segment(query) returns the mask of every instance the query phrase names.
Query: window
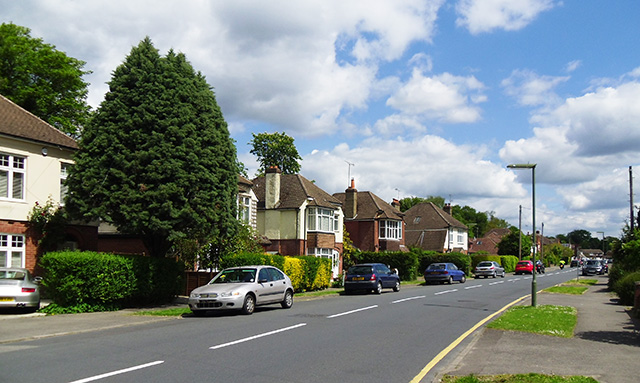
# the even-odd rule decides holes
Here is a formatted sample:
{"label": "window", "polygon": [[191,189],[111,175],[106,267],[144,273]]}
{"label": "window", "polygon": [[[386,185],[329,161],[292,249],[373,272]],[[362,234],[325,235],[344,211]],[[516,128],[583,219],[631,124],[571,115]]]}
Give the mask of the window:
{"label": "window", "polygon": [[20,235],[0,234],[0,267],[24,267],[25,246],[24,241],[24,236]]}
{"label": "window", "polygon": [[64,163],[61,163],[60,180],[60,205],[64,205],[65,199],[68,193],[68,188],[66,185],[66,180],[68,175],[68,171],[71,166],[71,164],[62,162]]}
{"label": "window", "polygon": [[328,248],[308,248],[308,255],[313,255],[320,258],[327,258],[332,260],[332,268],[337,268],[339,263],[339,254],[332,249]]}
{"label": "window", "polygon": [[25,172],[26,160],[24,157],[19,157],[6,154],[0,154],[0,198],[5,198],[19,200],[23,200],[24,198]]}
{"label": "window", "polygon": [[381,220],[379,230],[379,238],[382,239],[400,240],[402,237],[402,221],[385,220]]}
{"label": "window", "polygon": [[313,231],[332,232],[337,231],[337,217],[332,209],[320,208],[309,208],[307,211],[307,228],[309,231]]}
{"label": "window", "polygon": [[245,224],[250,224],[251,220],[251,198],[244,196],[239,196],[238,201],[238,219],[242,222],[247,223]]}

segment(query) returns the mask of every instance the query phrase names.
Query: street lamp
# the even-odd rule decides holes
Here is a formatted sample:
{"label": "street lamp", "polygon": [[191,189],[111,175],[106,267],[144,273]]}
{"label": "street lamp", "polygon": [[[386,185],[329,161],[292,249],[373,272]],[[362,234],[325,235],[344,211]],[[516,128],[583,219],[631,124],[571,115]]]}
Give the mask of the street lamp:
{"label": "street lamp", "polygon": [[606,255],[605,246],[605,235],[604,231],[597,231],[597,234],[602,234],[603,242],[602,241],[603,255],[603,259]]}
{"label": "street lamp", "polygon": [[533,266],[531,292],[531,303],[532,307],[536,307],[537,303],[536,290],[537,292],[536,267],[536,260],[537,240],[536,235],[535,212],[535,172],[536,164],[511,164],[506,167],[512,169],[532,169],[532,217],[533,225],[532,229],[533,235],[533,242],[534,246],[533,251]]}

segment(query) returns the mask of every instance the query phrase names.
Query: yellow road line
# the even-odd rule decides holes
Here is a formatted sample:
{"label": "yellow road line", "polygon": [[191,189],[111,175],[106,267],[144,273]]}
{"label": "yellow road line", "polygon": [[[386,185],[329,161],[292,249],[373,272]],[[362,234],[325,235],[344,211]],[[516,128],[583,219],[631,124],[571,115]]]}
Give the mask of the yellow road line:
{"label": "yellow road line", "polygon": [[479,322],[459,337],[447,347],[444,349],[422,369],[420,373],[409,382],[411,383],[419,383],[430,371],[434,366],[438,363],[467,337],[481,326],[510,307],[523,300],[529,297],[531,295],[526,295],[526,296],[519,298],[505,306],[496,312],[488,316]]}

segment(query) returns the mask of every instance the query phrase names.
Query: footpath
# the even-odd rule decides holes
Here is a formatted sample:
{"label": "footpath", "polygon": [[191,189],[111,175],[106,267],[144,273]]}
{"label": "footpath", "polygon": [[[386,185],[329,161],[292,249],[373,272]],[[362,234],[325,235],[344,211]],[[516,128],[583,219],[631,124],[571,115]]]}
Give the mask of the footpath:
{"label": "footpath", "polygon": [[[616,296],[607,290],[607,276],[595,276],[598,280],[597,284],[589,287],[586,293],[580,296],[537,292],[537,305],[571,306],[577,308],[578,316],[573,338],[563,338],[522,332],[497,330],[483,327],[475,333],[470,343],[448,366],[442,367],[435,381],[439,382],[444,374],[457,376],[531,373],[532,372],[551,375],[580,375],[592,377],[601,383],[640,383],[640,321],[630,315],[630,308],[618,305]],[[531,305],[530,299],[525,299],[519,304]]]}
{"label": "footpath", "polygon": [[[596,276],[598,283],[589,287],[587,292],[580,296],[539,292],[537,298],[537,305],[574,306],[578,312],[577,326],[571,339],[527,333],[489,329],[483,326],[473,334],[462,350],[458,350],[447,364],[435,366],[438,373],[434,382],[439,382],[444,374],[460,376],[510,374],[535,372],[543,374],[591,376],[601,383],[640,383],[640,320],[632,318],[627,307],[616,305],[616,296],[607,291],[607,276]],[[45,316],[38,313],[22,315],[12,314],[0,314],[0,351],[12,349],[12,343],[63,335],[110,329],[162,321],[181,320],[181,317],[164,317],[133,315],[133,313],[145,309],[128,309],[114,312],[107,312]],[[186,297],[180,297],[171,305],[156,308],[186,307]],[[525,299],[518,304],[530,306],[530,299]]]}

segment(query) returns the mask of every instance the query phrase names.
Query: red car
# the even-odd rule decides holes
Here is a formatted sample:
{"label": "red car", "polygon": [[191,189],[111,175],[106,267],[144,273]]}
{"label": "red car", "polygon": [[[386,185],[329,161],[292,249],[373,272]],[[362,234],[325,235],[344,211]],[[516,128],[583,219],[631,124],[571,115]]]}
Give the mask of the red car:
{"label": "red car", "polygon": [[515,270],[515,274],[517,275],[522,274],[533,274],[534,267],[533,262],[528,260],[523,260],[525,261],[519,261],[516,266]]}

